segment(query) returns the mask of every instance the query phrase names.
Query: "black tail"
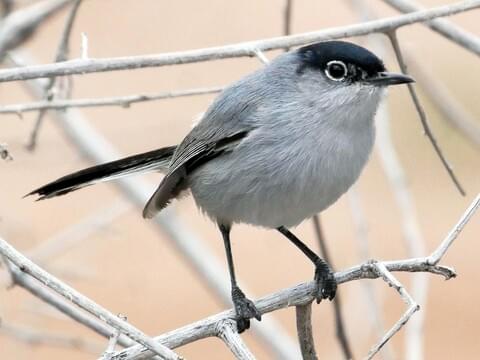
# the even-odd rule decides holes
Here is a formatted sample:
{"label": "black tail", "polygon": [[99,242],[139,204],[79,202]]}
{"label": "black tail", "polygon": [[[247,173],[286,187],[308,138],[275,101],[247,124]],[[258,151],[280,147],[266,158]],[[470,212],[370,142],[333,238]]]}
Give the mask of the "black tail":
{"label": "black tail", "polygon": [[49,198],[65,194],[96,183],[111,180],[135,173],[141,173],[151,171],[167,171],[172,156],[177,146],[171,146],[131,156],[118,160],[87,168],[60,178],[37,189],[26,195],[27,196],[36,194],[40,196],[37,200]]}

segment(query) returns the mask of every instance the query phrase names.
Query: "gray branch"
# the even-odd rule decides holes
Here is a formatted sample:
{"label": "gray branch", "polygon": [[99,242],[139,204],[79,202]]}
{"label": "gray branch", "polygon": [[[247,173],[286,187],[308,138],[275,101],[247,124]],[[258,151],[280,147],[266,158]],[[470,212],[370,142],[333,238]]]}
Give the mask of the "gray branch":
{"label": "gray branch", "polygon": [[[424,23],[435,31],[477,55],[480,55],[480,38],[460,28],[446,20],[442,19],[436,19]],[[403,13],[408,13],[418,11],[423,8],[413,1],[409,0],[382,0],[386,3]]]}
{"label": "gray branch", "polygon": [[236,57],[255,56],[255,49],[263,51],[302,45],[316,41],[357,36],[378,32],[386,33],[407,25],[434,19],[438,17],[448,16],[480,7],[480,0],[468,0],[407,14],[358,24],[312,32],[240,43],[225,46],[153,55],[97,59],[77,59],[58,63],[0,70],[0,82],[23,80],[63,75],[84,74],[98,72],[133,69],[199,62],[204,61]]}
{"label": "gray branch", "polygon": [[372,359],[385,344],[405,325],[415,312],[420,309],[419,305],[416,303],[403,286],[382,263],[374,263],[375,269],[380,277],[391,287],[393,287],[400,295],[403,301],[407,304],[408,308],[400,318],[382,338],[377,344],[375,344],[369,352],[366,358],[368,360]]}
{"label": "gray branch", "polygon": [[[107,338],[111,337],[114,333],[113,329],[99,320],[88,315],[67,301],[47,289],[34,279],[22,272],[16,267],[10,264],[10,273],[12,277],[12,281],[13,285],[17,285],[23,288],[39,299],[52,306],[73,320],[89,328],[100,335]],[[133,346],[135,343],[124,335],[120,336],[118,343],[124,346]]]}
{"label": "gray branch", "polygon": [[[408,83],[407,86],[413,102],[420,119],[424,132],[432,145],[437,155],[450,178],[460,193],[460,194],[464,196],[466,195],[465,191],[460,183],[451,166],[445,157],[436,138],[433,133],[429,124],[426,113],[419,99],[415,88],[412,83]],[[391,42],[400,67],[404,74],[408,74],[406,63],[405,63],[395,31],[394,31],[387,34]]]}
{"label": "gray branch", "polygon": [[297,333],[302,355],[303,360],[317,360],[313,336],[311,315],[312,309],[312,304],[311,302],[304,305],[300,305],[296,306],[296,319]]}
{"label": "gray branch", "polygon": [[[370,261],[356,266],[344,271],[335,273],[335,278],[338,284],[361,279],[374,279],[384,275],[384,268],[390,272],[427,272],[444,276],[446,280],[456,276],[454,270],[445,266],[438,265],[438,263],[445,254],[449,247],[480,206],[480,193],[461,217],[459,221],[435,251],[429,256],[422,258],[414,258],[405,260],[374,262]],[[157,337],[154,340],[170,348],[175,348],[206,337],[216,336],[216,327],[219,322],[228,319],[236,319],[234,310],[229,310]],[[280,291],[262,298],[255,302],[256,308],[263,314],[292,306],[302,306],[312,302],[315,286],[314,281],[297,285]],[[112,359],[123,360],[142,359],[151,355],[150,351],[141,346],[137,345],[118,352],[112,356]],[[406,296],[402,289],[402,297]]]}
{"label": "gray branch", "polygon": [[168,360],[175,360],[179,359],[178,355],[169,349],[155,342],[135,327],[117,317],[79,292],[59,280],[42,269],[19,252],[7,242],[0,237],[0,253],[22,271],[39,281],[47,287],[69,300],[81,308],[105,322],[109,325],[119,330],[124,334],[153,351],[155,354],[159,355]]}
{"label": "gray branch", "polygon": [[71,108],[101,107],[112,106],[118,106],[128,108],[135,103],[189,96],[214,94],[223,90],[223,87],[219,86],[215,87],[190,89],[164,92],[160,92],[155,94],[139,94],[123,96],[100,98],[91,98],[68,100],[70,99],[63,99],[47,101],[46,100],[21,104],[16,104],[0,106],[0,113],[6,114],[10,113],[19,114],[26,112],[41,110],[50,110],[48,109],[61,110]]}
{"label": "gray branch", "polygon": [[52,15],[74,0],[43,0],[45,1],[38,2],[26,8],[21,9],[9,14],[9,15],[0,22],[0,60],[2,59],[7,51],[16,47],[28,39],[34,32],[38,26],[45,20]]}
{"label": "gray branch", "polygon": [[237,330],[237,325],[235,320],[231,319],[225,319],[225,320],[218,322],[216,328],[217,336],[221,339],[234,355],[236,359],[243,360],[253,360],[256,358],[254,356],[247,347],[240,336]]}

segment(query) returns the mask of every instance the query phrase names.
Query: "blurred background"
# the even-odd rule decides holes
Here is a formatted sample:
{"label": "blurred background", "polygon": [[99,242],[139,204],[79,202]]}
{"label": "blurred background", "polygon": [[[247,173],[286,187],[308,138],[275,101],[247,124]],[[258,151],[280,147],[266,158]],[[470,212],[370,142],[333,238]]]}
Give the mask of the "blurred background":
{"label": "blurred background", "polygon": [[[229,308],[217,298],[165,233],[141,217],[141,208],[131,205],[114,184],[100,185],[41,203],[22,196],[38,186],[91,164],[47,113],[35,151],[25,149],[37,115],[36,111],[21,115],[2,115],[0,141],[7,144],[14,161],[0,161],[0,235],[26,254],[92,216],[104,217],[114,213],[112,220],[88,233],[73,231],[80,238],[41,265],[110,311],[125,314],[130,322],[150,335],[158,335]],[[84,0],[79,9],[70,40],[71,58],[80,56],[81,32],[87,35],[89,57],[96,58],[160,53],[228,44],[282,35],[284,0],[254,1],[226,1]],[[391,132],[410,189],[426,253],[430,253],[448,233],[480,189],[480,149],[450,125],[425,93],[419,80],[420,97],[437,138],[468,194],[460,197],[424,135],[406,87],[391,88],[388,98]],[[480,223],[478,214],[467,226],[441,263],[456,268],[459,277],[448,282],[430,273],[428,300],[422,306],[425,359],[477,359],[480,348],[478,340],[480,289],[477,285]],[[133,104],[130,108],[114,107],[80,109],[82,115],[123,154],[133,154],[180,142],[198,115],[205,111],[215,95],[205,95]],[[3,284],[0,290],[0,316],[4,325],[47,334],[57,334],[87,341],[79,347],[25,342],[6,327],[0,331],[0,359],[90,359],[98,357],[108,344],[106,340],[43,303],[18,286],[8,290]],[[256,58],[240,58],[186,65],[73,76],[72,98],[96,98],[225,85],[263,65]],[[233,229],[233,249],[238,276],[254,299],[313,278],[312,265],[278,233],[241,225]],[[413,57],[411,69],[414,77],[417,62],[442,83],[479,125],[480,64],[478,57],[419,24],[399,30],[400,45]],[[366,221],[370,257],[381,260],[409,258],[408,248],[404,240],[400,211],[376,150],[354,190]],[[340,285],[346,329],[356,358],[362,358],[380,337],[372,321],[375,316],[363,282],[370,282],[377,297],[378,311],[388,329],[406,309],[398,294],[379,280],[363,280]],[[364,261],[348,198],[344,197],[320,216],[335,269],[346,269]],[[359,22],[361,18],[348,1],[294,0],[291,27],[293,34]],[[227,276],[223,245],[215,225],[197,210],[191,197],[173,203],[175,213],[217,258]],[[53,62],[68,12],[67,8],[44,23],[22,47],[39,63]],[[322,359],[343,359],[336,341],[332,303],[313,306],[313,326],[318,355]],[[188,359],[232,359],[229,350],[217,339],[207,339],[176,349]],[[33,101],[21,82],[0,84],[0,105]],[[451,17],[449,21],[478,36],[480,32],[480,10]],[[296,342],[295,311],[290,308],[264,316],[275,319]],[[242,336],[259,360],[275,357],[251,330]],[[389,350],[378,358],[405,359],[404,329],[391,341]],[[314,250],[319,250],[311,221],[306,221],[293,231]],[[381,17],[398,14],[379,0],[364,1]],[[390,70],[399,70],[388,42],[383,55]],[[145,177],[153,192],[162,175],[152,174]],[[409,291],[413,275],[396,274]],[[424,6],[447,4],[446,0],[421,0]],[[367,45],[367,38],[353,38],[354,42]],[[266,57],[273,58],[280,52],[268,52]],[[23,7],[33,2],[21,1]]]}

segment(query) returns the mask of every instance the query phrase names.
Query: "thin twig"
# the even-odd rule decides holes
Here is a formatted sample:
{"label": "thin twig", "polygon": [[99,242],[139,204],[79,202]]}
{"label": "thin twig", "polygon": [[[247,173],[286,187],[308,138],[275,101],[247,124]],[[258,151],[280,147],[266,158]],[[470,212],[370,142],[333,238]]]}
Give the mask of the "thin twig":
{"label": "thin twig", "polygon": [[[115,348],[118,342],[119,338],[121,334],[119,330],[117,328],[114,333],[109,339],[108,343],[107,348],[102,355],[102,360],[110,360],[112,355],[115,351]],[[119,318],[125,321],[128,319],[124,316],[119,314]]]}
{"label": "thin twig", "polygon": [[462,230],[469,221],[480,206],[480,193],[476,197],[457,223],[440,245],[427,259],[428,264],[434,265],[439,263],[439,262],[445,254],[448,249],[452,244]]}
{"label": "thin twig", "polygon": [[[58,48],[54,61],[57,62],[61,62],[68,59],[69,49],[69,41],[75,18],[82,0],[75,0],[75,1],[67,18]],[[39,133],[46,112],[45,108],[39,111],[39,112],[35,121],[34,126],[30,134],[29,140],[26,146],[28,150],[33,151],[36,146]],[[54,93],[52,90],[56,82],[56,77],[50,77],[47,85],[44,90],[44,100],[48,102],[54,99]]]}
{"label": "thin twig", "polygon": [[448,122],[451,125],[456,129],[466,138],[478,148],[480,147],[480,127],[474,117],[455,99],[455,95],[451,93],[447,86],[435,76],[430,73],[429,69],[411,54],[407,53],[405,57],[408,61],[409,66],[418,82],[418,86],[422,88],[427,96],[441,113]]}
{"label": "thin twig", "polygon": [[[424,23],[425,25],[454,42],[477,55],[480,55],[480,38],[458,27],[447,20],[441,19],[436,19]],[[382,0],[386,3],[404,13],[408,13],[421,10],[423,8],[413,1],[407,0]]]}
{"label": "thin twig", "polygon": [[180,358],[174,352],[167,348],[158,344],[135,327],[124,321],[119,319],[114,315],[82,294],[45,271],[24,256],[8,243],[4,239],[0,238],[0,254],[2,254],[22,271],[36,279],[46,286],[86,311],[100,319],[109,325],[119,330],[124,334],[153,351],[156,354],[161,356],[166,359],[170,359],[174,360]]}
{"label": "thin twig", "polygon": [[318,358],[315,349],[314,341],[313,337],[312,324],[311,314],[312,310],[312,304],[311,302],[304,305],[300,305],[296,306],[296,318],[297,334],[302,354],[303,360],[317,360]]}
{"label": "thin twig", "polygon": [[255,358],[246,345],[238,333],[236,321],[232,319],[225,319],[225,320],[218,322],[216,328],[216,336],[220,338],[230,350],[236,359],[243,360],[254,360]]}
{"label": "thin twig", "polygon": [[262,51],[258,49],[254,49],[253,52],[258,59],[265,65],[269,64],[270,61],[269,60],[266,56]]}
{"label": "thin twig", "polygon": [[368,22],[318,31],[234,44],[221,47],[214,47],[202,49],[152,55],[97,59],[78,59],[58,63],[32,66],[25,68],[17,68],[0,70],[0,82],[23,80],[46,77],[132,69],[198,62],[226,58],[252,56],[252,48],[264,51],[296,46],[318,41],[364,35],[376,32],[386,32],[419,22],[427,21],[439,17],[452,15],[480,7],[480,0],[468,0],[407,14]]}
{"label": "thin twig", "polygon": [[[346,332],[344,319],[342,309],[341,302],[341,298],[338,291],[333,301],[335,318],[336,334],[338,340],[343,353],[345,359],[353,359],[353,355],[348,337]],[[315,234],[320,247],[321,253],[325,261],[333,268],[333,265],[327,245],[323,230],[321,224],[320,215],[316,214],[312,219],[314,227]]]}
{"label": "thin twig", "polygon": [[374,263],[375,267],[379,274],[382,278],[389,286],[394,288],[400,295],[403,301],[407,304],[408,308],[400,318],[384,336],[379,342],[372,347],[368,354],[366,358],[368,360],[372,359],[379,350],[405,325],[414,313],[420,309],[419,305],[418,305],[408,293],[403,286],[391,273],[382,263]]}
{"label": "thin twig", "polygon": [[163,92],[152,94],[141,94],[113,97],[99,98],[71,99],[55,99],[51,101],[40,101],[21,104],[16,104],[0,106],[0,113],[6,114],[11,113],[20,114],[26,112],[41,110],[47,110],[51,109],[60,110],[71,108],[101,107],[110,106],[118,106],[128,108],[133,104],[143,102],[181,97],[185,97],[197,95],[205,95],[214,94],[222,91],[224,87],[218,86],[219,87],[201,88]]}
{"label": "thin twig", "polygon": [[[466,194],[449,163],[444,156],[442,151],[435,137],[430,128],[426,114],[420,102],[414,87],[412,83],[407,84],[412,100],[413,101],[421,121],[424,131],[431,143],[435,151],[438,156],[451,179],[457,188],[461,195],[465,196]],[[400,67],[403,73],[407,74],[408,73],[405,61],[404,61],[395,31],[386,33],[388,36],[391,42],[397,58]]]}

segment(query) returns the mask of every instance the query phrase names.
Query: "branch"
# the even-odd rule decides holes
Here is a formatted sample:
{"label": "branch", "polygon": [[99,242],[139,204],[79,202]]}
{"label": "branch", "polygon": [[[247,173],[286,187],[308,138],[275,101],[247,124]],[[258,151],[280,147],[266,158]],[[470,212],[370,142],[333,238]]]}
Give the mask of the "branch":
{"label": "branch", "polygon": [[422,65],[419,61],[409,54],[406,57],[415,77],[418,81],[418,86],[422,88],[427,96],[450,124],[462,133],[461,134],[478,147],[480,147],[480,128],[472,114],[466,111],[462,105],[456,100],[454,95],[449,90],[447,86],[435,76],[429,72],[426,66]]}
{"label": "branch", "polygon": [[[348,337],[345,328],[341,303],[341,298],[338,290],[333,302],[335,318],[336,335],[343,353],[344,357],[348,360],[353,358],[353,355]],[[333,268],[333,262],[330,256],[320,220],[320,215],[317,214],[312,218],[316,237],[318,241],[322,256],[327,263]]]}
{"label": "branch", "polygon": [[42,22],[74,0],[44,0],[46,1],[39,2],[26,8],[21,9],[9,14],[7,17],[0,22],[0,62],[7,51],[16,47],[28,39]]}
{"label": "branch", "polygon": [[315,349],[313,336],[311,315],[312,309],[312,304],[311,302],[304,305],[300,305],[296,306],[296,320],[297,332],[303,359],[306,360],[317,360],[317,357]]}
{"label": "branch", "polygon": [[[431,129],[425,112],[412,83],[408,83],[407,86],[416,109],[421,121],[421,123],[425,133],[433,147],[436,153],[454,184],[457,188],[461,195],[465,196],[466,194],[462,186],[456,176],[452,168],[446,159]],[[400,67],[404,74],[408,73],[406,64],[404,60],[396,34],[396,32],[391,32],[387,34],[391,42]]]}
{"label": "branch", "polygon": [[39,267],[24,256],[3,239],[0,237],[0,253],[8,259],[22,271],[36,279],[46,286],[75,304],[86,311],[105,322],[109,325],[119,330],[126,335],[164,358],[170,360],[180,359],[176,354],[167,348],[158,344],[148,337],[145,334],[128,323],[120,319],[99,305],[95,303],[82,294],[59,280]]}
{"label": "branch", "polygon": [[[54,61],[59,62],[67,60],[69,51],[69,40],[75,18],[82,0],[75,0],[73,5],[67,18],[58,48]],[[27,145],[27,149],[31,151],[35,149],[39,132],[46,112],[46,110],[41,110],[38,114]],[[44,90],[44,99],[47,101],[51,101],[54,97],[54,93],[52,90],[56,82],[56,77],[50,77],[47,85]]]}
{"label": "branch", "polygon": [[121,96],[116,97],[76,99],[72,100],[65,99],[65,100],[40,101],[21,104],[16,104],[0,106],[0,113],[6,114],[11,113],[19,114],[31,111],[52,109],[59,110],[70,108],[103,107],[108,106],[118,106],[127,108],[136,103],[150,101],[197,95],[215,94],[223,90],[223,87],[218,86],[209,88],[200,88],[163,92],[152,94],[144,94]]}
{"label": "branch", "polygon": [[219,322],[216,327],[217,336],[224,342],[231,351],[236,359],[245,360],[253,360],[256,358],[254,356],[247,347],[238,333],[236,321],[232,319],[226,319]]}
{"label": "branch", "polygon": [[467,209],[461,218],[440,245],[427,259],[428,264],[433,265],[438,264],[448,249],[452,244],[480,206],[480,194],[477,194],[475,199]]}
{"label": "branch", "polygon": [[[436,19],[424,23],[433,30],[454,42],[477,55],[480,55],[480,38],[460,28],[446,20],[442,19]],[[408,13],[418,11],[423,8],[413,1],[407,0],[382,0],[386,3],[403,13]]]}
{"label": "branch", "polygon": [[98,59],[79,59],[52,64],[31,66],[26,68],[17,68],[0,70],[0,82],[22,80],[63,75],[82,74],[98,72],[133,69],[199,62],[204,61],[237,57],[254,56],[254,49],[264,51],[302,45],[317,41],[350,37],[364,35],[376,32],[388,32],[410,24],[427,21],[439,17],[452,15],[480,7],[480,0],[468,0],[407,14],[358,24],[312,32],[248,42],[239,43],[221,47],[215,47],[154,55],[138,56]]}
{"label": "branch", "polygon": [[[459,222],[435,251],[429,257],[394,261],[372,262],[367,262],[344,271],[335,273],[335,278],[338,284],[361,279],[374,279],[384,275],[383,267],[390,272],[394,271],[411,272],[428,272],[441,275],[448,279],[456,276],[454,270],[445,266],[437,265],[449,247],[480,205],[480,195],[478,195],[467,210],[462,216]],[[203,338],[215,336],[215,328],[218,322],[228,319],[235,319],[235,313],[232,309],[188,325],[155,338],[157,342],[171,348],[175,348]],[[315,283],[313,282],[303,283],[280,291],[262,298],[255,302],[256,308],[263,314],[287,307],[303,305],[310,303],[314,300]],[[112,359],[122,360],[141,359],[152,354],[141,346],[137,345],[118,352],[112,356]],[[382,270],[379,272],[379,265]]]}
{"label": "branch", "polygon": [[[52,306],[75,321],[89,328],[100,335],[107,338],[111,337],[115,333],[109,326],[98,320],[88,315],[70,303],[49,291],[39,283],[21,271],[16,267],[9,263],[9,270],[12,277],[13,285],[17,285],[23,288],[46,303]],[[133,346],[135,343],[123,334],[118,341],[122,346]]]}
{"label": "branch", "polygon": [[372,347],[367,356],[368,360],[372,359],[375,355],[408,321],[414,313],[420,309],[419,305],[418,305],[408,293],[403,286],[387,269],[384,264],[380,263],[374,263],[375,267],[378,274],[389,286],[394,288],[400,295],[403,301],[407,304],[408,308],[398,321],[394,325],[384,336],[377,344]]}

